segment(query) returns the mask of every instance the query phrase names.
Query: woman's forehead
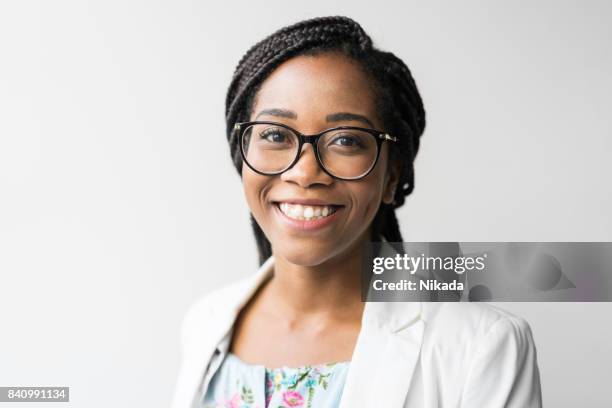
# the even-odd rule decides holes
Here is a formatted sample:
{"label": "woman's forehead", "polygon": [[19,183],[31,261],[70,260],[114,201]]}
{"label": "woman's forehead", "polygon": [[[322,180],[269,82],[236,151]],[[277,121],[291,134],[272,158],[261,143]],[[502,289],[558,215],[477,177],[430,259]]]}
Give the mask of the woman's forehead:
{"label": "woman's forehead", "polygon": [[263,109],[287,109],[303,115],[325,115],[332,111],[344,111],[358,113],[369,116],[374,115],[375,103],[371,80],[358,63],[344,56],[336,54],[323,54],[315,56],[300,56],[292,58],[277,67],[263,83],[258,92],[253,111],[254,117]]}

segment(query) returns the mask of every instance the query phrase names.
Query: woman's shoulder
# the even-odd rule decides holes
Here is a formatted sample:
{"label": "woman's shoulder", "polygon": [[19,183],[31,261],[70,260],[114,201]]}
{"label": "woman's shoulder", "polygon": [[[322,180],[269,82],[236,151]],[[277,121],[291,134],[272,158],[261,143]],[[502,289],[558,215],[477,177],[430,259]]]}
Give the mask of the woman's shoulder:
{"label": "woman's shoulder", "polygon": [[433,319],[435,317],[441,317],[455,321],[462,325],[468,324],[470,326],[474,325],[487,327],[499,321],[511,321],[517,324],[522,325],[528,324],[525,319],[498,306],[482,302],[423,302],[423,313],[425,318]]}
{"label": "woman's shoulder", "polygon": [[245,303],[262,283],[270,276],[274,260],[274,256],[270,256],[253,274],[238,279],[202,294],[192,302],[185,316],[185,320],[191,319],[195,316],[199,316],[218,313],[225,313]]}
{"label": "woman's shoulder", "polygon": [[233,303],[238,303],[248,292],[252,287],[252,277],[244,277],[225,284],[217,288],[205,292],[192,301],[184,317],[187,319],[193,316],[214,313],[218,311],[227,310],[227,305]]}
{"label": "woman's shoulder", "polygon": [[421,350],[421,362],[437,372],[429,381],[438,381],[441,387],[448,383],[462,383],[460,387],[462,406],[478,407],[487,406],[542,407],[539,374],[536,349],[529,325],[525,319],[494,305],[477,302],[457,302],[455,303],[432,303],[424,304],[425,336]]}
{"label": "woman's shoulder", "polygon": [[219,320],[223,320],[224,315],[232,312],[247,299],[249,293],[253,288],[254,283],[252,277],[246,277],[231,282],[209,291],[205,292],[192,301],[183,317],[181,326],[182,338],[190,337],[190,331],[195,330],[201,326],[201,322],[205,321],[210,323]]}
{"label": "woman's shoulder", "polygon": [[441,302],[437,303],[423,303],[423,318],[427,325],[430,336],[437,342],[453,341],[470,345],[493,341],[515,342],[517,346],[533,342],[531,328],[526,319],[494,305],[478,302]]}

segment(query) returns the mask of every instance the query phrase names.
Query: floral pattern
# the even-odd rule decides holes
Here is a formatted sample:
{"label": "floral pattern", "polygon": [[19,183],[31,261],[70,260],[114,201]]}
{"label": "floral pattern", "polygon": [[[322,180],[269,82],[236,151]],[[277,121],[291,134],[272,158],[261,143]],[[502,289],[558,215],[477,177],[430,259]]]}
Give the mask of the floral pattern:
{"label": "floral pattern", "polygon": [[[213,378],[202,404],[203,408],[308,408],[324,406],[338,406],[342,390],[348,369],[349,362],[340,362],[303,366],[294,368],[290,367],[271,368],[244,363],[236,356],[230,353],[225,360]],[[265,407],[257,405],[257,400],[264,401]]]}

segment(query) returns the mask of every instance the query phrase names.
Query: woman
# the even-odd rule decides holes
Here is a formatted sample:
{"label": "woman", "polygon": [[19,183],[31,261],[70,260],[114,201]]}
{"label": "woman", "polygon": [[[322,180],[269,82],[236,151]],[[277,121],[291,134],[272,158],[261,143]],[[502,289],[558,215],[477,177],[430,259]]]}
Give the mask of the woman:
{"label": "woman", "polygon": [[539,375],[530,326],[522,319],[488,305],[471,303],[361,302],[360,282],[361,246],[370,241],[402,242],[394,211],[414,189],[413,163],[426,122],[422,101],[408,67],[394,55],[374,48],[370,38],[356,22],[343,16],[311,19],[283,28],[253,46],[239,62],[227,94],[226,107],[227,132],[233,161],[242,179],[260,255],[260,267],[255,275],[203,297],[189,310],[182,327],[182,363],[174,399],[174,408],[231,406],[236,407],[541,407]]}

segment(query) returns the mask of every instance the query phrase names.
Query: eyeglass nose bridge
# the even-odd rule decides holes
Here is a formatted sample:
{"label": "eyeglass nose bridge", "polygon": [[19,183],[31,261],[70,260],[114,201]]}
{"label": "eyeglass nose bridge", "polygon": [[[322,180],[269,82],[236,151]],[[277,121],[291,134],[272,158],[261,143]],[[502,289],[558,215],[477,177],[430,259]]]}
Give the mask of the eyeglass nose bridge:
{"label": "eyeglass nose bridge", "polygon": [[321,134],[316,134],[318,135],[299,135],[301,140],[303,144],[306,143],[314,144],[318,142],[318,140],[321,136]]}
{"label": "eyeglass nose bridge", "polygon": [[323,164],[320,157],[318,147],[318,141],[325,132],[313,135],[305,135],[298,132],[293,132],[297,134],[299,141],[298,150],[296,156],[291,165],[286,168],[285,171],[292,169],[300,160],[301,156],[302,147],[306,144],[311,144],[313,148],[314,155],[319,166],[323,171],[333,177],[328,171]]}

